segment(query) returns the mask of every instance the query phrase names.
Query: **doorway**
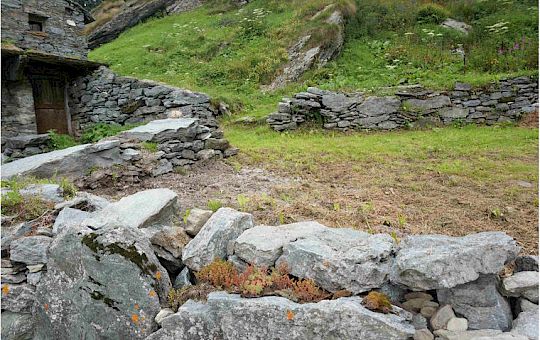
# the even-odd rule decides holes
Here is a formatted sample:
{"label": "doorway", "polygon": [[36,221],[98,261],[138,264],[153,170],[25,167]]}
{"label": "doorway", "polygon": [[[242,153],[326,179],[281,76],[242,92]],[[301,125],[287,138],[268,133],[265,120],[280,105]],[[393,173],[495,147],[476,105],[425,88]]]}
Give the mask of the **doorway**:
{"label": "doorway", "polygon": [[69,123],[66,109],[65,92],[66,81],[62,78],[50,76],[41,76],[33,75],[31,78],[32,85],[37,128],[38,134],[46,133],[50,130],[54,130],[60,134],[70,134]]}

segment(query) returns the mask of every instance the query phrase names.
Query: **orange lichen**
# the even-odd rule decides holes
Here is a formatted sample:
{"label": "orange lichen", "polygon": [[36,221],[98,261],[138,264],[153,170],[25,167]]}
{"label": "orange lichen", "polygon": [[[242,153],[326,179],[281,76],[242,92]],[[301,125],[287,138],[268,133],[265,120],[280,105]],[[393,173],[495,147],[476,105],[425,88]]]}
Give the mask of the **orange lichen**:
{"label": "orange lichen", "polygon": [[135,304],[134,307],[136,310],[139,310],[140,308],[139,304]]}
{"label": "orange lichen", "polygon": [[294,316],[294,314],[291,310],[287,310],[287,320],[293,320]]}
{"label": "orange lichen", "polygon": [[45,303],[44,306],[45,311],[48,311],[49,309],[49,304]]}
{"label": "orange lichen", "polygon": [[9,285],[5,284],[2,287],[2,293],[5,297],[6,294],[7,296],[10,290]]}
{"label": "orange lichen", "polygon": [[156,292],[153,290],[152,289],[149,293],[150,298],[151,297],[155,297],[156,296]]}
{"label": "orange lichen", "polygon": [[139,323],[139,316],[136,314],[132,314],[131,317],[132,322],[136,325],[140,324]]}
{"label": "orange lichen", "polygon": [[162,276],[161,272],[157,271],[159,272],[156,272],[155,277],[157,280],[160,280]]}

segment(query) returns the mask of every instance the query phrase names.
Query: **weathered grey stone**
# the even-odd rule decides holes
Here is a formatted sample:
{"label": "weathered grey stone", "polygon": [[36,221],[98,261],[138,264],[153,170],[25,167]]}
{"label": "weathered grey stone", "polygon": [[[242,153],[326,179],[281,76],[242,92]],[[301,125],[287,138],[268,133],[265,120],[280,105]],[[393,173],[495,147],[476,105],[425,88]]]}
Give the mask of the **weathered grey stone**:
{"label": "weathered grey stone", "polygon": [[457,91],[469,91],[473,88],[472,87],[471,85],[466,83],[456,82],[454,88]]}
{"label": "weathered grey stone", "polygon": [[421,298],[415,298],[406,301],[402,303],[403,308],[408,311],[415,312],[419,312],[428,300]]}
{"label": "weathered grey stone", "polygon": [[447,324],[446,329],[450,331],[466,331],[468,328],[468,323],[467,319],[454,317],[449,320]]}
{"label": "weathered grey stone", "polygon": [[153,253],[150,242],[145,238],[141,230],[128,227],[105,228],[94,231],[86,227],[70,226],[62,231],[55,239],[50,248],[47,273],[41,279],[36,290],[36,302],[34,306],[37,338],[44,339],[85,338],[91,339],[110,338],[143,339],[157,328],[154,318],[161,309],[160,301],[165,305],[171,284],[167,273]]}
{"label": "weathered grey stone", "polygon": [[476,280],[482,274],[494,274],[499,272],[506,263],[514,259],[521,249],[512,238],[501,232],[484,232],[460,237],[454,237],[439,235],[429,235],[409,236],[402,240],[391,271],[390,279],[395,283],[404,285],[414,290],[425,290],[447,288],[451,288],[461,284]]}
{"label": "weathered grey stone", "polygon": [[18,273],[2,273],[1,278],[1,283],[8,283],[15,284],[24,282],[27,278],[25,274],[26,273],[20,272]]}
{"label": "weathered grey stone", "polygon": [[526,256],[518,256],[515,261],[515,271],[519,272],[524,271],[538,271],[538,256],[528,255],[524,255]]}
{"label": "weathered grey stone", "polygon": [[456,313],[464,317],[468,320],[470,329],[496,329],[505,331],[510,329],[512,322],[512,313],[508,301],[498,293],[498,283],[497,278],[493,275],[481,277],[476,281],[457,286],[450,289],[443,289],[437,290],[437,296],[440,303],[452,305]]}
{"label": "weathered grey stone", "polygon": [[425,329],[416,330],[414,335],[413,338],[415,340],[433,340],[434,338],[433,334],[427,329],[423,328]]}
{"label": "weathered grey stone", "polygon": [[[465,34],[468,34],[472,28],[473,27],[465,23],[455,20],[456,19],[447,18],[442,24],[441,22],[441,26],[455,30]],[[459,88],[456,83],[456,90]],[[470,91],[470,84],[468,87]],[[462,84],[465,85],[469,85],[467,84]],[[459,87],[462,88],[466,88],[464,87]]]}
{"label": "weathered grey stone", "polygon": [[229,208],[221,208],[214,213],[201,229],[197,235],[183,250],[182,261],[191,269],[196,271],[200,270],[203,266],[210,264],[216,258],[224,258],[227,253],[227,248],[228,242],[236,239],[243,232],[248,229],[253,227],[253,219],[252,215],[246,213],[242,213]]}
{"label": "weathered grey stone", "polygon": [[433,316],[431,317],[430,322],[431,325],[433,330],[445,329],[449,321],[450,320],[455,317],[455,315],[452,309],[452,306],[448,305],[445,305],[437,310]]}
{"label": "weathered grey stone", "polygon": [[96,213],[89,219],[85,221],[85,224],[94,228],[100,228],[106,226],[127,226],[133,228],[144,228],[156,224],[169,222],[177,214],[179,210],[176,193],[169,189],[149,189],[123,198],[116,202],[110,204]]}
{"label": "weathered grey stone", "polygon": [[341,93],[330,93],[322,96],[322,105],[327,108],[335,112],[343,112],[349,108],[353,104],[357,101],[353,98],[350,98],[345,95]]}
{"label": "weathered grey stone", "polygon": [[10,249],[10,260],[13,262],[19,262],[27,264],[34,264],[47,263],[47,250],[53,238],[42,236],[29,236],[17,239],[11,242]]}
{"label": "weathered grey stone", "polygon": [[358,106],[358,112],[365,115],[370,116],[377,116],[395,113],[398,111],[401,105],[401,102],[398,97],[391,96],[387,97],[372,97],[367,97],[363,103]]}
{"label": "weathered grey stone", "polygon": [[208,149],[220,150],[223,151],[229,148],[229,142],[225,139],[208,138],[205,142],[205,148]]}
{"label": "weathered grey stone", "polygon": [[5,310],[18,313],[29,313],[31,312],[35,297],[35,289],[33,286],[24,283],[20,284],[6,284],[2,284],[2,300],[1,298],[2,305],[1,307],[3,312]]}
{"label": "weathered grey stone", "polygon": [[525,312],[534,311],[538,310],[539,306],[538,305],[533,303],[526,299],[522,298],[520,298],[518,302],[519,304],[519,312]]}
{"label": "weathered grey stone", "polygon": [[428,327],[427,320],[423,315],[419,314],[414,314],[412,319],[412,323],[414,327],[416,330],[420,329],[424,329]]}
{"label": "weathered grey stone", "polygon": [[23,196],[31,196],[38,197],[44,200],[49,201],[56,203],[60,203],[64,201],[63,191],[58,184],[32,184],[18,191]]}
{"label": "weathered grey stone", "polygon": [[92,216],[92,213],[67,207],[62,209],[56,218],[52,229],[53,235],[57,235],[61,230],[67,226],[77,224],[81,224],[83,221]]}
{"label": "weathered grey stone", "polygon": [[281,297],[267,297],[248,299],[221,292],[209,294],[207,303],[198,303],[191,300],[182,306],[177,313],[163,320],[162,329],[150,336],[147,340],[170,339],[209,339],[213,338],[226,339],[315,339],[363,339],[368,340],[391,339],[408,339],[414,335],[414,329],[403,317],[392,314],[383,314],[370,311],[361,305],[361,298],[357,297],[342,298],[335,300],[325,300],[318,303],[298,304]]}
{"label": "weathered grey stone", "polygon": [[150,242],[154,245],[158,246],[170,253],[171,253],[174,258],[181,258],[183,249],[190,239],[183,229],[179,227],[161,226],[156,228],[159,230],[150,237]]}
{"label": "weathered grey stone", "polygon": [[469,109],[467,108],[453,107],[449,107],[447,108],[442,108],[439,112],[440,117],[444,119],[455,119],[466,118],[469,113]]}
{"label": "weathered grey stone", "polygon": [[127,161],[133,161],[140,160],[142,157],[141,152],[134,149],[129,148],[122,151],[121,158]]}
{"label": "weathered grey stone", "polygon": [[154,321],[159,325],[161,325],[162,321],[167,317],[175,313],[174,312],[172,309],[168,308],[164,308],[156,315]]}
{"label": "weathered grey stone", "polygon": [[173,288],[178,289],[179,289],[186,286],[190,286],[192,285],[191,280],[191,275],[188,267],[184,267],[180,273],[178,275],[175,280],[173,284]]}
{"label": "weathered grey stone", "polygon": [[316,222],[302,222],[277,227],[265,226],[258,226],[243,233],[236,241],[234,247],[234,254],[248,263],[260,266],[269,266],[286,264],[291,274],[299,277],[314,279],[322,288],[332,291],[347,289],[354,293],[364,292],[374,288],[380,288],[387,278],[390,265],[389,261],[394,245],[390,236],[383,234],[370,235],[362,232],[346,228],[328,228]]}
{"label": "weathered grey stone", "polygon": [[196,236],[199,231],[212,215],[213,213],[212,211],[195,208],[190,209],[184,228],[187,233],[192,236]]}
{"label": "weathered grey stone", "polygon": [[87,144],[79,145],[64,149],[41,154],[19,159],[3,165],[1,170],[3,179],[8,179],[16,175],[25,176],[33,176],[41,178],[49,178],[51,174],[72,178],[76,178],[85,174],[90,168],[103,167],[108,167],[114,164],[118,164],[122,163],[118,147],[114,147],[110,149],[105,149],[101,150],[100,143],[95,144],[97,145]]}
{"label": "weathered grey stone", "polygon": [[55,210],[60,210],[67,207],[77,209],[88,212],[94,212],[102,209],[107,206],[110,202],[104,198],[85,192],[77,192],[74,198],[68,201],[55,205]]}
{"label": "weathered grey stone", "polygon": [[422,299],[430,301],[433,300],[433,296],[430,294],[423,292],[410,292],[406,294],[405,293],[404,297],[406,300],[417,299]]}
{"label": "weathered grey stone", "polygon": [[539,273],[535,271],[524,271],[522,272],[515,273],[511,276],[503,279],[502,286],[503,294],[507,296],[519,297],[520,296],[525,298],[534,303],[538,303],[539,297],[538,291],[539,281]]}
{"label": "weathered grey stone", "polygon": [[412,110],[424,112],[436,109],[439,109],[446,106],[450,106],[451,102],[449,97],[444,95],[440,95],[438,96],[432,97],[425,99],[410,99],[405,101],[404,104],[406,107],[410,107]]}
{"label": "weathered grey stone", "polygon": [[32,340],[33,338],[34,327],[33,326],[33,319],[31,314],[19,313],[15,313],[8,311],[2,311],[1,316],[1,338],[7,340]]}
{"label": "weathered grey stone", "polygon": [[22,134],[17,136],[6,138],[6,147],[12,149],[24,149],[31,146],[40,146],[46,143],[50,140],[50,136],[47,134],[40,134],[34,135]]}
{"label": "weathered grey stone", "polygon": [[198,120],[193,118],[181,118],[173,119],[168,119],[154,120],[149,123],[121,133],[121,136],[126,138],[133,139],[140,141],[146,141],[159,142],[167,140],[178,139],[189,137],[193,138],[196,134],[196,128],[198,124]]}
{"label": "weathered grey stone", "polygon": [[27,278],[27,282],[28,284],[36,286],[39,282],[41,279],[43,273],[40,271],[41,272],[29,273],[28,272]]}
{"label": "weathered grey stone", "polygon": [[524,336],[518,335],[511,333],[504,333],[499,330],[488,329],[482,330],[478,330],[462,331],[458,332],[446,330],[441,329],[434,332],[435,335],[440,337],[440,339],[445,340],[528,340],[528,338]]}
{"label": "weathered grey stone", "polygon": [[158,163],[157,167],[152,170],[152,176],[155,177],[168,173],[172,172],[173,170],[173,166],[170,162],[165,159],[160,159]]}
{"label": "weathered grey stone", "polygon": [[537,308],[535,311],[521,312],[518,316],[513,322],[513,327],[511,332],[515,334],[527,336],[530,339],[539,340],[539,312]]}

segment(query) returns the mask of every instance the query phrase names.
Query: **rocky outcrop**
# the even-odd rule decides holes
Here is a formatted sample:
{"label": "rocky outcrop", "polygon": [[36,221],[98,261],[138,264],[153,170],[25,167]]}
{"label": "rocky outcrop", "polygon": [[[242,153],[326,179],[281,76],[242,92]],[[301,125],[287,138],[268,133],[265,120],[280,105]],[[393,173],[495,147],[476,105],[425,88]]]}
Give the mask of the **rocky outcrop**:
{"label": "rocky outcrop", "polygon": [[121,9],[118,14],[109,21],[103,25],[98,27],[88,35],[88,47],[93,49],[116,38],[125,30],[136,25],[145,19],[151,17],[157,12],[166,10],[167,6],[171,5],[176,0],[146,0],[144,1],[131,1],[126,3]]}
{"label": "rocky outcrop", "polygon": [[278,227],[258,226],[244,232],[236,241],[234,247],[234,254],[247,263],[267,267],[285,264],[292,275],[303,278],[313,279],[323,288],[331,292],[346,289],[354,293],[364,292],[374,288],[379,288],[387,279],[390,269],[391,255],[394,249],[394,243],[391,237],[386,234],[370,235],[366,233],[346,228],[329,228],[315,222],[302,222]]}
{"label": "rocky outcrop", "polygon": [[382,314],[370,311],[361,305],[362,298],[356,297],[322,301],[318,303],[298,304],[282,297],[266,297],[254,299],[248,299],[225,293],[210,293],[206,303],[188,302],[181,307],[177,313],[167,317],[162,322],[162,329],[150,336],[147,340],[184,339],[252,339],[256,338],[297,339],[409,339],[414,333],[414,329],[406,319],[412,317],[406,312],[396,314]]}
{"label": "rocky outcrop", "polygon": [[174,2],[167,7],[167,13],[170,14],[180,13],[192,10],[199,7],[203,5],[204,1],[202,0],[175,0]]}
{"label": "rocky outcrop", "polygon": [[493,124],[503,122],[516,122],[524,115],[538,110],[538,78],[520,77],[494,83],[485,88],[475,88],[465,83],[456,83],[454,90],[445,92],[427,90],[420,86],[409,86],[396,89],[395,96],[365,96],[361,93],[339,93],[311,87],[305,92],[298,93],[291,98],[284,98],[278,105],[278,111],[269,115],[267,119],[268,124],[276,131],[293,130],[306,121],[314,121],[320,124],[326,129],[349,130],[357,129],[388,130],[413,126],[423,127],[459,123]]}
{"label": "rocky outcrop", "polygon": [[287,84],[298,80],[305,72],[314,67],[321,67],[341,53],[344,41],[344,21],[343,14],[332,6],[328,6],[314,16],[314,18],[330,13],[329,17],[325,20],[324,25],[335,27],[329,34],[333,34],[333,38],[326,41],[328,43],[316,43],[315,46],[310,46],[312,38],[312,33],[302,37],[292,46],[288,49],[288,62],[284,67],[280,75],[277,76],[267,88],[267,90],[275,90],[283,87]]}
{"label": "rocky outcrop", "polygon": [[1,171],[3,179],[8,179],[14,176],[34,176],[40,178],[47,178],[54,174],[71,178],[75,178],[85,174],[90,168],[97,167],[108,167],[113,165],[122,163],[122,159],[120,158],[119,141],[110,140],[112,141],[105,141],[94,144],[87,144],[79,145],[65,149],[50,152],[19,159],[3,165]]}
{"label": "rocky outcrop", "polygon": [[390,278],[392,282],[406,286],[413,290],[424,290],[450,288],[466,283],[474,281],[482,274],[498,274],[507,262],[514,260],[520,250],[514,239],[501,232],[484,232],[461,237],[453,237],[438,235],[431,235],[409,236],[402,240],[394,262]]}
{"label": "rocky outcrop", "polygon": [[225,258],[227,254],[227,249],[230,241],[234,241],[243,232],[248,229],[253,227],[254,224],[252,215],[246,213],[242,213],[229,208],[221,208],[215,212],[205,224],[194,239],[183,249],[182,262],[192,270],[198,271],[204,266],[210,264],[215,258]]}
{"label": "rocky outcrop", "polygon": [[164,304],[171,283],[167,273],[154,254],[149,242],[140,230],[129,227],[105,228],[94,231],[88,227],[67,227],[55,239],[49,250],[49,259],[46,273],[36,288],[35,316],[37,337],[53,339],[81,338],[119,338],[142,339],[158,328],[153,318],[161,310],[160,301]]}

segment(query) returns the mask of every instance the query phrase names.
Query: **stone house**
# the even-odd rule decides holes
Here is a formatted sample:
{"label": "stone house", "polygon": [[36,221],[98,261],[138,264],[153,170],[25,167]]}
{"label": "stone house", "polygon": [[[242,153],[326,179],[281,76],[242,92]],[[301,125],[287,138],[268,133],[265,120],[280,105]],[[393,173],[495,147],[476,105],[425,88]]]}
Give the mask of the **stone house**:
{"label": "stone house", "polygon": [[84,25],[94,20],[87,11],[74,0],[2,0],[1,5],[2,21],[1,44],[2,79],[1,83],[2,139],[22,134],[40,134],[53,129],[60,133],[73,133],[68,98],[69,84],[76,78],[87,74],[101,65],[87,60],[88,47],[86,39],[80,32]]}

